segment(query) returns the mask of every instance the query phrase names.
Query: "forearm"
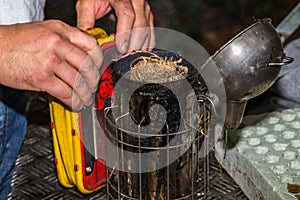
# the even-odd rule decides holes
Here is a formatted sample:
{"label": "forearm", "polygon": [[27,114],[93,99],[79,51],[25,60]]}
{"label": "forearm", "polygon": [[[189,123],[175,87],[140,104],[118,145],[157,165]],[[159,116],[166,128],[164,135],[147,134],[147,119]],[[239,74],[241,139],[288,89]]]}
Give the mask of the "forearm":
{"label": "forearm", "polygon": [[8,54],[12,51],[14,43],[17,41],[13,40],[11,36],[12,36],[16,25],[1,25],[0,28],[0,42],[1,46],[0,51],[0,84],[3,85],[12,87],[14,86],[13,81],[13,75],[10,70],[13,63],[13,59]]}

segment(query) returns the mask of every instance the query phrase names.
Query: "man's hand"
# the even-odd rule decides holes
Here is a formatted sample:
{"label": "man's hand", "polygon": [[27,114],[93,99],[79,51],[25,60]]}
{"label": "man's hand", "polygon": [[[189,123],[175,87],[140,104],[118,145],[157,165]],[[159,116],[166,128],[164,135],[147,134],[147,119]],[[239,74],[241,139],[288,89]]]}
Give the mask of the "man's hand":
{"label": "man's hand", "polygon": [[98,70],[102,63],[103,57],[102,52],[98,46],[96,41],[93,37],[82,31],[57,20],[50,20],[48,21],[4,26],[0,26],[0,41],[1,45],[0,52],[0,84],[19,89],[38,91],[44,91],[57,98],[67,105],[77,110],[92,103],[93,99],[92,95],[96,90],[100,76]]}
{"label": "man's hand", "polygon": [[100,18],[114,10],[114,15],[117,19],[116,36],[116,45],[118,49],[121,53],[126,53],[133,50],[140,49],[149,49],[154,48],[155,44],[155,39],[153,29],[154,23],[154,19],[149,4],[144,0],[78,0],[76,5],[77,17],[77,25],[80,29],[85,30],[89,29],[94,27],[95,21]]}

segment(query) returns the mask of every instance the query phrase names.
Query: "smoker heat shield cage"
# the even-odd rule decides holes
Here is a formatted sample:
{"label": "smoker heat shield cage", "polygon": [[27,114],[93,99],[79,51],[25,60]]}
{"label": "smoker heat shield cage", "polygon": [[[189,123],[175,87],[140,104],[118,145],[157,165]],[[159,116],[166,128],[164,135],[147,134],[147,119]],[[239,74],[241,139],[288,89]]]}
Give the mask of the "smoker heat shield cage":
{"label": "smoker heat shield cage", "polygon": [[[101,161],[94,158],[83,145],[81,138],[84,134],[87,135],[91,134],[89,129],[88,131],[82,127],[81,112],[73,112],[60,102],[52,97],[49,97],[49,101],[51,122],[55,159],[54,161],[56,165],[58,179],[61,184],[66,187],[77,187],[80,192],[87,194],[104,187],[106,182],[106,175],[105,164]],[[97,28],[87,31],[91,34],[95,36],[99,44],[103,50],[108,49],[113,44],[114,36],[112,35],[107,35],[105,31],[99,28]]]}
{"label": "smoker heat shield cage", "polygon": [[[209,156],[199,156],[208,154],[208,129],[211,113],[211,106],[207,87],[203,79],[196,69],[187,61],[176,54],[162,50],[155,50],[151,52],[138,52],[110,63],[103,63],[107,67],[102,75],[96,98],[95,108],[84,110],[78,113],[71,111],[56,99],[50,97],[50,110],[55,158],[58,178],[61,184],[67,187],[77,187],[80,192],[85,193],[93,192],[107,185],[107,199],[149,200],[160,199],[206,199],[209,194]],[[184,88],[182,80],[170,81],[163,84],[147,83],[137,89],[132,95],[129,101],[124,97],[130,92],[125,89],[115,94],[115,85],[130,69],[140,57],[147,58],[159,64],[163,61],[167,63],[175,63],[175,66],[185,66],[188,70],[184,79],[192,86],[192,90]],[[92,135],[95,130],[89,122],[93,122],[94,118],[85,117],[94,115],[104,130],[104,136],[109,142],[102,143],[96,151],[103,151],[105,155],[105,161],[94,158],[98,155],[91,155],[84,145],[85,135]],[[165,108],[166,120],[157,122],[162,124],[163,129],[148,133],[143,132],[143,126],[161,114],[159,109],[150,117],[150,106],[159,105]],[[109,36],[101,29],[94,29],[89,32],[95,35],[105,54],[113,45],[114,36]],[[142,162],[150,166],[154,166],[154,170],[143,172],[129,171],[140,167]],[[157,163],[169,161],[173,154],[178,154],[177,159],[162,167],[156,167]],[[142,83],[126,77],[125,83],[132,86]],[[153,156],[148,159],[142,157],[142,153],[148,153],[153,152]],[[126,156],[126,152],[137,153],[138,157],[134,158]],[[175,95],[169,90],[169,86],[174,89],[180,91],[180,95]],[[124,112],[129,105],[129,112]],[[107,143],[113,144],[108,147]]]}
{"label": "smoker heat shield cage", "polygon": [[[150,52],[137,52],[112,63],[111,67],[113,83],[120,83],[124,87],[119,91],[115,84],[113,100],[106,102],[104,110],[97,113],[99,121],[104,121],[105,136],[110,140],[106,144],[106,161],[111,164],[107,167],[107,191],[108,199],[140,200],[187,199],[206,199],[209,192],[208,170],[209,162],[207,155],[208,147],[208,126],[210,122],[210,109],[211,105],[208,96],[208,89],[201,76],[190,63],[176,54],[162,50],[154,50]],[[162,84],[156,83],[139,82],[130,78],[132,70],[138,62],[151,62],[157,67],[162,64],[170,64],[178,70],[183,66],[188,68],[186,75],[183,79],[169,81]],[[166,118],[160,121],[155,118],[161,114],[158,107],[151,110],[155,105],[164,106]],[[144,131],[143,127],[152,121],[160,125],[161,129],[154,127]],[[143,171],[142,166],[153,166],[147,171]],[[191,88],[185,88],[183,81],[187,81]],[[178,155],[175,160],[171,160],[174,155]],[[160,163],[166,163],[163,167]],[[131,88],[136,88],[132,92]]]}

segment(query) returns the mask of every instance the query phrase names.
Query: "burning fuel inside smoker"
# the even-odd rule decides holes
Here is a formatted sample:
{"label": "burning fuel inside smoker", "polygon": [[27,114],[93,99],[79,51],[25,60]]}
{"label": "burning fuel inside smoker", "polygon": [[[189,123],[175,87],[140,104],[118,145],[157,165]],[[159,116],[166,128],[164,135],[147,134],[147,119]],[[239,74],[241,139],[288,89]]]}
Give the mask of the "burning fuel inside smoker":
{"label": "burning fuel inside smoker", "polygon": [[106,159],[110,159],[114,166],[107,166],[108,174],[107,190],[109,199],[155,200],[172,199],[197,199],[206,198],[209,192],[208,185],[208,157],[201,158],[200,154],[205,155],[207,148],[203,148],[206,144],[208,124],[210,123],[210,102],[207,96],[208,90],[201,76],[186,60],[182,59],[179,55],[164,51],[156,51],[152,52],[139,52],[117,61],[112,64],[113,75],[112,76],[115,83],[113,100],[107,103],[104,113],[104,127],[106,136],[114,146],[106,147]]}

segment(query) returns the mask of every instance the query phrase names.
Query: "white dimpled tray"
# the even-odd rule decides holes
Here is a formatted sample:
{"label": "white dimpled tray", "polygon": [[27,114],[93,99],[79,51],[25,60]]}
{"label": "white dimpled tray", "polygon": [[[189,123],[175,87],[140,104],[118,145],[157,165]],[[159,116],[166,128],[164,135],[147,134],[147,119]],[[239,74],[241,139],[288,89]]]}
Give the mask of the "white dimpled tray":
{"label": "white dimpled tray", "polygon": [[[227,153],[224,160],[224,143],[219,141],[216,146],[216,156],[219,161],[228,172],[235,180],[248,197],[251,200],[263,199],[268,200],[296,200],[295,194],[288,192],[287,187],[287,183],[296,184],[300,184],[300,108],[293,110],[286,110],[282,112],[275,112],[262,115],[245,117],[243,123],[244,127],[237,130],[233,130],[229,131],[229,139]],[[219,139],[224,136],[218,135]]]}

